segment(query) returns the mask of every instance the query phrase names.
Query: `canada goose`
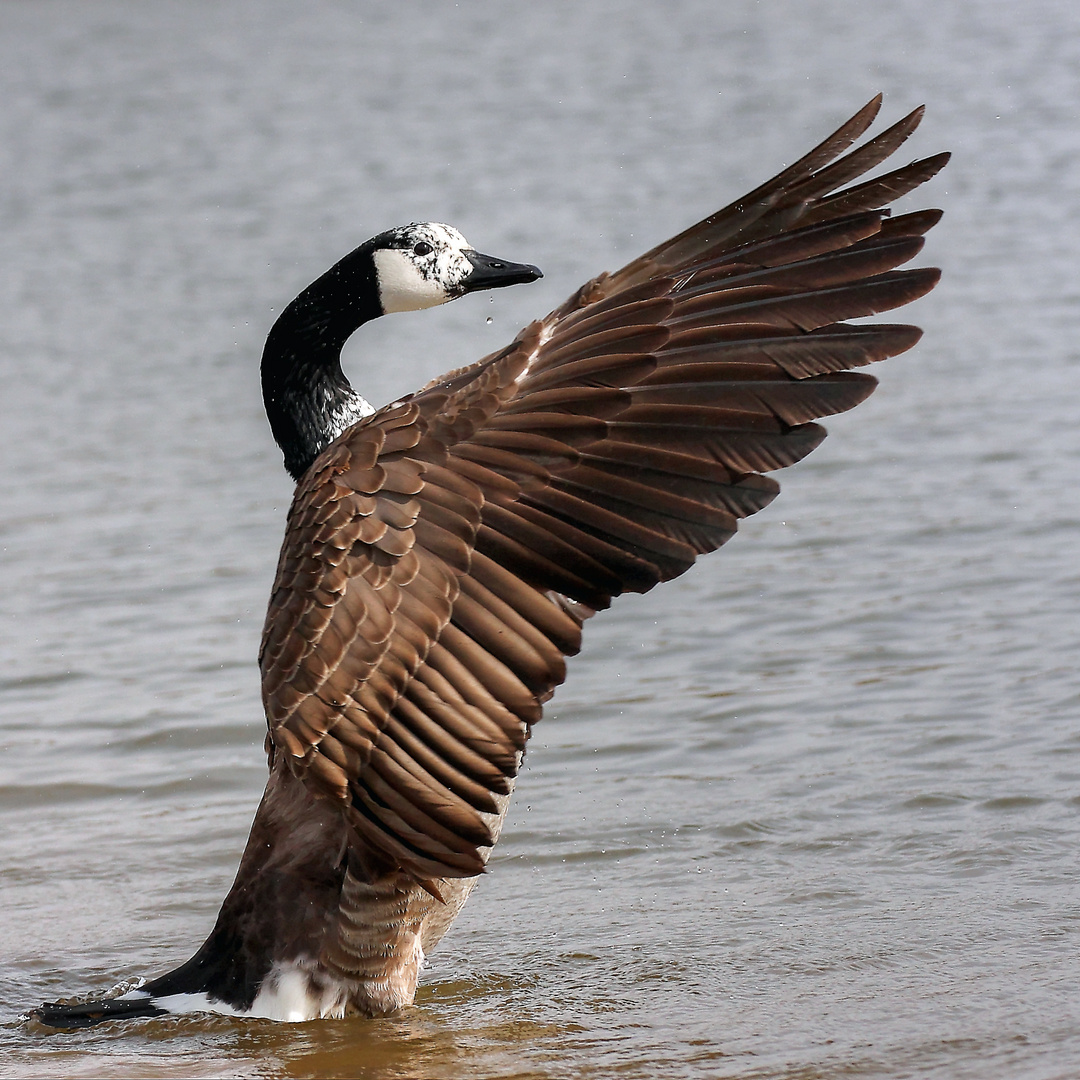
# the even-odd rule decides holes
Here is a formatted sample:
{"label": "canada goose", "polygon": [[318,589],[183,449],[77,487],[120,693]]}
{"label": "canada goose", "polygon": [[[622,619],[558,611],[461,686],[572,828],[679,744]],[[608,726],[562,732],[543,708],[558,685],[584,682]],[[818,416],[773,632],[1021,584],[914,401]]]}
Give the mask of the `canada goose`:
{"label": "canada goose", "polygon": [[421,963],[458,914],[496,842],[529,733],[579,647],[583,621],[624,591],[643,592],[682,573],[776,495],[779,485],[762,474],[799,461],[825,438],[814,418],[853,408],[874,389],[876,379],[850,370],[907,350],[921,337],[915,326],[842,322],[902,306],[933,288],[936,269],[896,270],[918,254],[939,210],[890,217],[887,205],[932,177],[948,160],[944,153],[845,188],[894,153],[920,122],[921,108],[843,158],[877,115],[880,95],[809,154],[748,195],[612,273],[593,278],[552,314],[526,327],[509,346],[377,411],[352,390],[339,365],[340,349],[359,325],[382,314],[441,304],[467,292],[535,280],[540,270],[479,255],[448,225],[415,224],[383,233],[353,251],[288,305],[269,334],[262,366],[266,410],[287,469],[298,480],[260,646],[270,776],[234,883],[209,938],[188,962],[123,997],[79,1005],[46,1004],[32,1014],[45,1025],[70,1029],[109,1019],[202,1011],[290,1020],[390,1013],[413,1002]]}

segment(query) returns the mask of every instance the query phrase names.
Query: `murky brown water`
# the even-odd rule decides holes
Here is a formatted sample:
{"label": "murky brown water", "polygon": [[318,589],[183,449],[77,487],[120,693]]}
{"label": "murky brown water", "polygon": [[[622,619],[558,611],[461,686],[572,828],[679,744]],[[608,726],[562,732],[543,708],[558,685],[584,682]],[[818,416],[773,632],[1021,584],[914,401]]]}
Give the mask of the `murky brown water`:
{"label": "murky brown water", "polygon": [[[1080,17],[1068,3],[839,5],[826,2],[492,5],[42,2],[0,5],[0,928],[0,1076],[1069,1077],[1080,1060],[1077,855],[1080,839],[1079,347]],[[284,1025],[192,1017],[50,1037],[17,1019],[29,1004],[166,970],[203,940],[231,878],[264,777],[255,652],[290,489],[261,413],[257,361],[275,310],[352,245],[389,225],[424,217],[453,222],[481,247],[543,266],[543,283],[372,326],[349,349],[356,386],[378,402],[499,345],[598,269],[613,266],[743,191],[798,154],[881,88],[890,118],[925,100],[931,111],[912,153],[958,152],[929,198],[949,211],[927,248],[947,277],[915,314],[928,332],[919,350],[881,366],[882,389],[787,477],[781,499],[687,577],[590,623],[586,649],[536,734],[492,871],[431,963],[415,1009],[396,1019]]]}

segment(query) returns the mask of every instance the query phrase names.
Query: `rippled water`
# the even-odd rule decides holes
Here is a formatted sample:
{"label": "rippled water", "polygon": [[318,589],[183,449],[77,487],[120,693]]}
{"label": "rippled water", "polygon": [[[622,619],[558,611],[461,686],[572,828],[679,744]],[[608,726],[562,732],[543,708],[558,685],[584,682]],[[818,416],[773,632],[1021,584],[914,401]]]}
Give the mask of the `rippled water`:
{"label": "rippled water", "polygon": [[[1080,18],[1069,3],[840,5],[821,0],[659,4],[435,5],[51,2],[0,5],[0,555],[0,1076],[1069,1077],[1079,1061],[1080,680],[1078,676],[1080,393],[1077,191],[1080,180]],[[543,283],[372,326],[349,346],[349,372],[368,398],[383,401],[498,345],[600,268],[612,267],[757,183],[881,90],[890,119],[925,100],[930,112],[912,153],[958,152],[926,198],[949,212],[927,247],[946,279],[912,314],[928,331],[918,350],[881,366],[882,389],[786,477],[782,497],[690,575],[589,625],[587,647],[536,733],[492,871],[431,963],[414,1009],[394,1019],[282,1025],[211,1018],[156,1021],[51,1037],[17,1019],[29,1004],[159,972],[186,958],[206,934],[233,873],[264,777],[255,651],[290,490],[261,413],[256,361],[275,311],[347,249],[386,226],[423,217],[452,221],[483,249],[543,266]]]}

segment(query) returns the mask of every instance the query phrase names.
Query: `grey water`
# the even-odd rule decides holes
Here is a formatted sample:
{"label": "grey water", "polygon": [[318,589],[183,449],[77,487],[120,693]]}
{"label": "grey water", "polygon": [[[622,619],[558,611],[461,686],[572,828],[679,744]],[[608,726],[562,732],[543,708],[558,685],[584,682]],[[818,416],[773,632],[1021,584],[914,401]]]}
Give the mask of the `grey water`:
{"label": "grey water", "polygon": [[[453,4],[8,0],[0,21],[0,1076],[701,1077],[1073,1077],[1080,1069],[1080,492],[1080,16],[1072,3],[760,2]],[[880,390],[854,413],[831,420],[826,444],[782,477],[782,496],[685,577],[591,621],[583,651],[535,732],[505,832],[486,877],[426,971],[416,1006],[396,1018],[287,1025],[202,1016],[51,1035],[20,1018],[38,1001],[107,990],[185,960],[207,933],[230,882],[265,778],[255,653],[291,489],[261,412],[257,358],[277,310],[366,236],[407,220],[449,220],[483,250],[542,266],[543,282],[366,327],[348,347],[347,370],[362,394],[379,403],[497,347],[596,272],[619,264],[745,191],[805,151],[880,89],[889,120],[926,101],[927,120],[903,158],[953,149],[949,170],[905,205],[945,207],[921,261],[944,269],[940,288],[903,314],[927,330],[918,349],[879,366]]]}

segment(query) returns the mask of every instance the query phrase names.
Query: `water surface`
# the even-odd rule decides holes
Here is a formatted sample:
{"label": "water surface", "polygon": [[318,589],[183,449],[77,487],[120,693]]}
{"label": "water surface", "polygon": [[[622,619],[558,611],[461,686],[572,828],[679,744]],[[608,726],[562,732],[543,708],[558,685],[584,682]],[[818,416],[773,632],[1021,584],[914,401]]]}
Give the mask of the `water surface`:
{"label": "water surface", "polygon": [[[811,2],[491,5],[43,2],[0,6],[0,454],[0,926],[0,1074],[46,1076],[1067,1077],[1080,1059],[1077,857],[1080,835],[1078,385],[1079,18],[1068,3],[839,5]],[[495,347],[598,270],[616,265],[746,190],[802,152],[881,88],[890,119],[926,100],[930,112],[911,153],[957,152],[925,198],[948,210],[922,261],[944,266],[944,284],[911,311],[928,332],[917,350],[880,366],[881,390],[853,414],[832,420],[825,446],[782,478],[782,497],[686,577],[589,624],[587,646],[536,732],[493,866],[427,971],[415,1008],[394,1019],[292,1025],[185,1017],[52,1037],[18,1019],[30,1004],[158,973],[186,958],[207,933],[231,879],[265,775],[255,652],[291,488],[262,416],[257,371],[262,339],[280,307],[355,243],[397,222],[450,220],[482,249],[543,266],[543,282],[369,327],[348,348],[348,372],[367,397],[382,402]]]}

